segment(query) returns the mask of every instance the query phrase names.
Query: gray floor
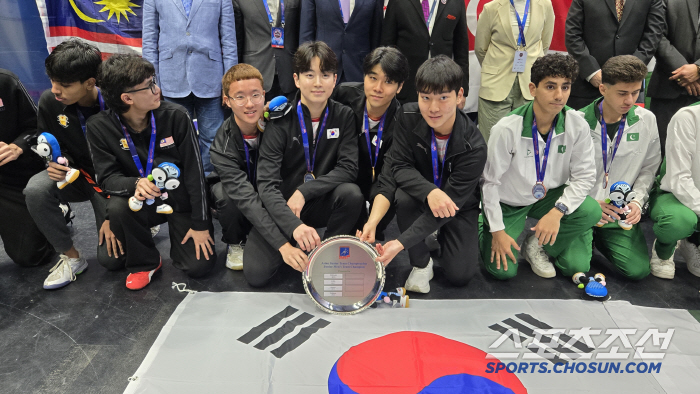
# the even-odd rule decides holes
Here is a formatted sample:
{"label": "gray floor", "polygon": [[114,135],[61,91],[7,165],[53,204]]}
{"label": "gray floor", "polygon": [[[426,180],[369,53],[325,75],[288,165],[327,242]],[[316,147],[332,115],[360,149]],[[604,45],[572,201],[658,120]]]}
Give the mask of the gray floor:
{"label": "gray floor", "polygon": [[[163,257],[164,267],[147,288],[136,293],[125,289],[126,272],[108,272],[96,263],[95,255],[96,235],[91,208],[85,203],[72,205],[77,216],[73,226],[75,242],[87,257],[91,267],[68,287],[55,291],[42,290],[42,284],[52,265],[27,269],[14,265],[0,247],[0,370],[0,393],[121,393],[167,320],[184,296],[171,287],[172,282],[185,283],[189,289],[207,291],[258,291],[304,293],[299,274],[285,266],[264,290],[249,287],[240,272],[233,272],[224,267],[225,247],[217,238],[217,249],[220,253],[215,270],[206,278],[194,280],[188,278],[170,264],[167,225],[155,239]],[[438,267],[428,295],[411,295],[419,299],[579,299],[583,293],[567,278],[559,277],[546,281],[534,275],[525,261],[517,278],[508,282],[500,282],[488,277],[482,268],[468,287],[451,288]],[[667,308],[700,309],[700,278],[690,275],[682,261],[677,263],[676,278],[671,281],[650,277],[637,283],[620,278],[600,255],[595,255],[591,272],[606,273],[609,290],[614,300],[626,300],[636,305]],[[402,252],[387,270],[387,289],[402,285],[410,270],[406,253]],[[653,240],[650,222],[643,222],[649,245]],[[397,227],[393,223],[388,230],[388,236],[397,236]],[[218,238],[221,230],[216,222]]]}

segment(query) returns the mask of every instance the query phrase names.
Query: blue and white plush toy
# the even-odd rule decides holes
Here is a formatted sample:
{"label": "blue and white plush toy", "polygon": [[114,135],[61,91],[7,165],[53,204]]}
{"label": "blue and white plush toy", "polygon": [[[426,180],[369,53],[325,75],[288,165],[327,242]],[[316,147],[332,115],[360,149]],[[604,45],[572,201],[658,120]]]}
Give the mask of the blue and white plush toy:
{"label": "blue and white plush toy", "polygon": [[[152,182],[161,190],[174,190],[180,186],[179,175],[180,177],[180,170],[175,164],[168,162],[164,162],[152,170],[147,179]],[[143,201],[139,200],[133,195],[129,200],[129,206],[132,211],[139,211],[143,206]],[[156,207],[156,213],[167,214],[172,214],[173,210],[171,206],[163,203]],[[168,197],[167,191],[166,191],[161,194],[160,199],[165,201]],[[147,205],[152,205],[155,201],[153,198],[145,200]]]}
{"label": "blue and white plush toy", "polygon": [[[629,230],[634,226],[625,222],[626,217],[631,211],[629,205],[636,196],[636,194],[628,183],[622,181],[611,184],[609,197],[606,201],[612,205],[623,210],[625,212],[619,215],[621,219],[617,221],[620,227],[625,230]],[[601,227],[608,222],[601,220],[596,226]]]}
{"label": "blue and white plush toy", "polygon": [[[61,156],[61,151],[60,146],[56,138],[52,134],[44,132],[37,137],[37,145],[31,147],[31,149],[45,160],[47,164],[51,161],[64,166],[69,167],[68,160],[64,157]],[[58,189],[62,189],[69,184],[75,181],[79,177],[80,173],[77,169],[70,168],[66,173],[65,179],[57,182]]]}
{"label": "blue and white plush toy", "polygon": [[588,277],[585,273],[579,272],[572,276],[573,282],[578,285],[578,287],[584,290],[587,297],[600,301],[606,301],[610,299],[606,285],[605,276],[599,272],[592,277]]}

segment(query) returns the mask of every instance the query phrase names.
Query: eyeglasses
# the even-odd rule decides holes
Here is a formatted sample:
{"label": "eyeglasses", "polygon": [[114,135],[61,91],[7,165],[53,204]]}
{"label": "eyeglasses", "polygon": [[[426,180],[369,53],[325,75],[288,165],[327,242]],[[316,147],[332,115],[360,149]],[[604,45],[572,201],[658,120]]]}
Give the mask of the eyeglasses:
{"label": "eyeglasses", "polygon": [[151,81],[149,85],[148,86],[144,88],[127,91],[123,92],[126,93],[132,93],[150,89],[152,94],[156,94],[156,88],[157,84],[155,76],[153,76]]}
{"label": "eyeglasses", "polygon": [[251,96],[237,95],[235,97],[227,96],[233,100],[237,106],[243,106],[247,104],[248,100],[249,100],[254,104],[259,104],[263,101],[264,97],[261,93],[255,93]]}

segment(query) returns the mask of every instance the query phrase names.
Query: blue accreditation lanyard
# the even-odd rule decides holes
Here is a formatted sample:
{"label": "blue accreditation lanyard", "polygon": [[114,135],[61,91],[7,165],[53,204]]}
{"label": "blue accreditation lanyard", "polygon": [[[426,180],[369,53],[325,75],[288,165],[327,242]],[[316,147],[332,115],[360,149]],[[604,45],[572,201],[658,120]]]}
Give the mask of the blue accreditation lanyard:
{"label": "blue accreditation lanyard", "polygon": [[344,14],[343,12],[341,0],[338,0],[340,10],[341,18],[343,21],[344,25],[347,25],[344,20]]}
{"label": "blue accreditation lanyard", "polygon": [[[76,110],[81,126],[84,135],[86,135],[86,120],[83,114],[79,108],[76,108]],[[100,110],[100,111],[104,111],[105,110],[105,106],[101,93],[100,89],[98,89],[98,99]]]}
{"label": "blue accreditation lanyard", "polygon": [[551,128],[547,138],[546,144],[544,150],[544,156],[542,165],[540,161],[539,144],[539,133],[536,121],[533,114],[532,136],[536,169],[537,177],[537,181],[533,189],[533,195],[536,199],[540,200],[546,196],[546,189],[544,186],[544,179],[547,165],[550,146],[552,137],[558,116],[553,120]]}
{"label": "blue accreditation lanyard", "polygon": [[432,18],[436,5],[439,2],[436,0],[434,0],[430,10],[428,18],[426,21],[426,26],[430,31],[429,24],[430,26],[430,21]]}
{"label": "blue accreditation lanyard", "polygon": [[623,115],[621,119],[616,137],[614,147],[611,156],[610,162],[608,164],[607,155],[607,144],[608,140],[607,131],[607,127],[603,115],[603,109],[602,105],[603,101],[602,99],[598,107],[600,114],[601,134],[604,177],[604,182],[603,189],[607,188],[609,175],[609,167],[611,167],[622,137],[626,121],[626,114]]}
{"label": "blue accreditation lanyard", "polygon": [[375,177],[375,168],[378,161],[383,132],[384,125],[386,116],[386,111],[382,116],[378,128],[375,149],[374,158],[372,152],[370,139],[370,135],[369,119],[366,106],[365,105],[364,116],[364,133],[366,137],[367,146],[369,155],[370,162],[372,169],[372,180],[374,183]]}
{"label": "blue accreditation lanyard", "polygon": [[[279,12],[281,20],[281,26],[283,29],[285,25],[284,4],[284,0],[280,0],[280,4],[278,12]],[[269,22],[273,27],[275,23],[273,20],[268,4],[267,0],[262,0],[268,17]],[[341,12],[342,14],[342,10],[341,8]]]}
{"label": "blue accreditation lanyard", "polygon": [[526,0],[526,4],[522,21],[521,20],[516,9],[515,8],[514,1],[510,0],[510,2],[513,7],[518,25],[519,31],[519,36],[517,45],[524,48],[526,45],[524,30],[529,11],[530,0]]}
{"label": "blue accreditation lanyard", "polygon": [[316,142],[313,157],[311,159],[310,152],[309,139],[304,119],[301,101],[298,101],[297,112],[299,122],[303,141],[305,157],[307,165],[307,174],[313,175],[313,171],[314,169],[316,152],[318,151],[318,143],[320,135],[323,131],[325,127],[326,121],[328,117],[329,111],[328,106],[326,109],[323,120],[320,126],[317,130]]}
{"label": "blue accreditation lanyard", "polygon": [[128,131],[117,114],[118,119],[122,128],[123,133],[127,142],[132,158],[142,178],[146,178],[152,171],[155,147],[156,139],[156,126],[153,113],[151,110],[151,127],[152,131],[147,162],[146,172],[144,172],[143,166],[129,132]]}
{"label": "blue accreditation lanyard", "polygon": [[443,156],[442,162],[438,164],[439,157],[438,156],[438,149],[434,130],[431,127],[431,149],[432,159],[433,173],[434,183],[438,188],[442,188],[442,179],[444,171],[444,165],[445,159],[447,155],[447,150],[451,136],[451,133],[448,138],[445,145],[445,153]]}
{"label": "blue accreditation lanyard", "polygon": [[[246,166],[249,179],[249,181],[253,184],[255,184],[256,170],[256,165],[253,164],[250,159],[250,155],[249,146],[245,138],[242,133],[241,134],[243,141],[244,148],[246,161]],[[251,169],[252,166],[252,171]]]}

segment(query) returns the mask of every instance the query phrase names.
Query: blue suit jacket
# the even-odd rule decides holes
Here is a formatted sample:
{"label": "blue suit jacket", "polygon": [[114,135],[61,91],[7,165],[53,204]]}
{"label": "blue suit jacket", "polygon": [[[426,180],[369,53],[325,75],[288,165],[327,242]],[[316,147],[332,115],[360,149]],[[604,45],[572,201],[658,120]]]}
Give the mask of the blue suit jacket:
{"label": "blue suit jacket", "polygon": [[366,55],[379,45],[380,40],[383,15],[383,0],[355,0],[355,6],[347,25],[345,27],[341,14],[338,0],[302,0],[300,31],[300,44],[309,41],[325,41],[338,57],[338,83],[353,81],[358,82],[363,81],[362,63]]}
{"label": "blue suit jacket", "polygon": [[144,0],[142,57],[154,64],[159,85],[165,97],[185,97],[191,93],[200,98],[209,98],[218,97],[222,95],[221,79],[225,71],[238,63],[234,16],[232,4],[230,0],[193,0],[188,19],[181,0]]}

